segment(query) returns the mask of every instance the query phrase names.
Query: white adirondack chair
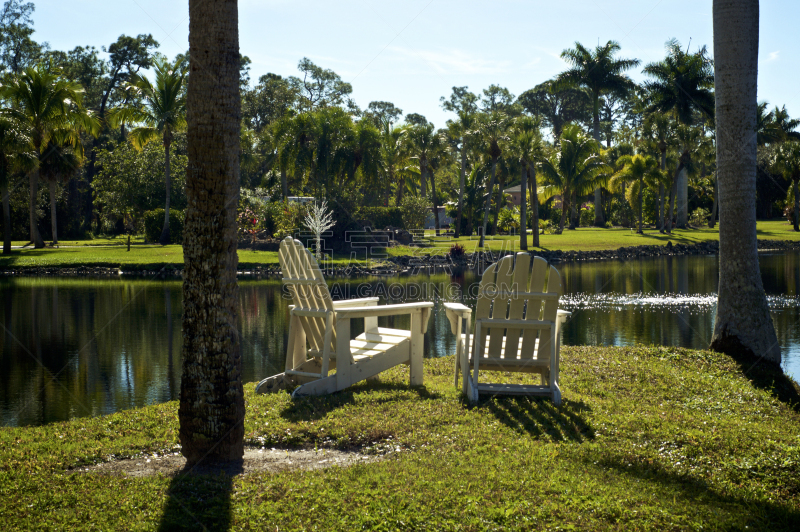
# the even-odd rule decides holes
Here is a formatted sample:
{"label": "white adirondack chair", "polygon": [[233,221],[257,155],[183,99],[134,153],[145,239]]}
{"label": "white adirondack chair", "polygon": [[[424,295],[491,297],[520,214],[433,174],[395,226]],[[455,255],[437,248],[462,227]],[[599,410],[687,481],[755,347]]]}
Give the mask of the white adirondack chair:
{"label": "white adirondack chair", "polygon": [[[571,313],[558,310],[558,301],[562,290],[560,276],[554,267],[549,267],[544,259],[527,253],[517,253],[503,258],[485,271],[481,280],[476,310],[474,334],[462,333],[462,323],[469,330],[472,309],[459,303],[444,303],[446,314],[457,340],[455,385],[462,374],[462,390],[473,402],[477,401],[480,393],[497,394],[546,396],[552,398],[554,404],[560,404],[559,372],[560,326]],[[479,379],[480,370],[493,371],[540,373],[542,385],[521,385],[490,383],[481,383]]]}
{"label": "white adirondack chair", "polygon": [[[377,297],[334,302],[316,260],[300,241],[288,237],[281,242],[279,256],[284,283],[288,288],[294,303],[290,308],[290,321],[285,373],[265,379],[258,384],[256,391],[264,393],[277,386],[290,385],[297,385],[291,396],[330,394],[348,387],[356,382],[373,377],[390,368],[400,364],[408,364],[410,368],[410,386],[423,385],[423,356],[424,336],[433,302],[421,302],[379,306]],[[378,328],[378,316],[411,315],[411,330]],[[351,341],[350,336],[351,319],[364,318],[364,332]],[[328,375],[335,368],[335,374]]]}

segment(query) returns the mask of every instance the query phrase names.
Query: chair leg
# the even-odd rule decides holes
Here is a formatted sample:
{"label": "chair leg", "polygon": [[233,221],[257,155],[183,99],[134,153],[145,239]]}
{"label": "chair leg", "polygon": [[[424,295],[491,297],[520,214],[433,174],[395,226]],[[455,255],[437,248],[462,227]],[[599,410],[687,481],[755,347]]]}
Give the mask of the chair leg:
{"label": "chair leg", "polygon": [[424,341],[422,318],[421,312],[412,312],[411,319],[410,356],[409,355],[410,377],[410,386],[423,386],[423,363]]}

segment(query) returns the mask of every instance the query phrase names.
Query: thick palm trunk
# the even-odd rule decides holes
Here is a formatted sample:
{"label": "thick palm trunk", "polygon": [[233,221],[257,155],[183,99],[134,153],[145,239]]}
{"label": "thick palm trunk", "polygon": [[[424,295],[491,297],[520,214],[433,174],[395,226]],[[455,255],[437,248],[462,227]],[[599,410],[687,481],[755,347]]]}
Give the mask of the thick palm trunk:
{"label": "thick palm trunk", "polygon": [[752,355],[778,365],[781,361],[781,353],[759,270],[756,227],[756,153],[757,89],[759,27],[759,0],[713,0],[715,69],[716,115],[717,130],[726,133],[717,137],[717,162],[720,193],[725,200],[725,207],[720,213],[719,285],[717,310],[711,348],[725,353]]}
{"label": "thick palm trunk", "polygon": [[458,206],[455,233],[455,238],[459,238],[461,232],[461,228],[463,208],[463,198],[465,185],[466,157],[466,150],[465,143],[462,139],[460,176],[459,181]]}
{"label": "thick palm trunk", "polygon": [[[599,186],[594,192],[594,198],[595,216],[594,225],[598,227],[605,227],[605,222],[603,209],[602,194],[601,188]],[[595,93],[594,96],[593,121],[593,138],[601,145],[600,128],[599,105],[599,93]]]}
{"label": "thick palm trunk", "polygon": [[521,166],[521,181],[520,190],[521,194],[520,211],[520,250],[528,250],[527,241],[527,203],[526,199],[527,193],[527,166],[524,162]]}
{"label": "thick palm trunk", "polygon": [[286,201],[289,195],[288,186],[287,174],[285,169],[280,169],[281,184],[283,200]]}
{"label": "thick palm trunk", "polygon": [[672,181],[670,189],[669,202],[667,211],[665,217],[666,233],[671,234],[673,225],[672,220],[673,215],[675,198],[677,189],[677,176],[675,176]]}
{"label": "thick palm trunk", "polygon": [[37,203],[39,176],[39,170],[38,167],[29,173],[29,212],[30,234],[30,239],[35,248],[43,248],[45,245],[37,226],[36,207]]}
{"label": "thick palm trunk", "polygon": [[237,320],[238,290],[236,275],[238,260],[237,253],[236,202],[239,191],[239,144],[240,118],[238,12],[236,0],[190,0],[190,75],[188,83],[187,114],[188,166],[186,188],[188,203],[184,233],[183,330],[183,362],[179,414],[182,453],[190,466],[201,461],[228,461],[242,459],[245,411],[241,378],[242,365]]}
{"label": "thick palm trunk", "polygon": [[676,199],[677,205],[676,224],[678,228],[684,229],[687,227],[688,219],[688,171],[684,166],[679,173],[677,179],[677,195]]}
{"label": "thick palm trunk", "polygon": [[708,228],[714,228],[716,224],[717,213],[719,206],[719,181],[717,176],[715,179],[715,190],[713,203],[710,218],[708,224]]}
{"label": "thick palm trunk", "polygon": [[568,229],[574,231],[579,224],[579,219],[577,219],[576,206],[577,197],[576,193],[573,193],[569,200],[570,216],[570,221]]}
{"label": "thick palm trunk", "polygon": [[433,211],[435,232],[436,236],[440,236],[440,223],[436,193],[435,180],[435,174],[432,170],[430,175],[431,185],[431,190],[433,198],[432,202],[433,204]]}
{"label": "thick palm trunk", "polygon": [[794,208],[793,227],[795,232],[800,231],[800,195],[798,195],[798,181],[796,178],[793,182]]}
{"label": "thick palm trunk", "polygon": [[497,159],[493,158],[492,161],[490,184],[486,196],[482,229],[479,242],[479,247],[485,247],[485,239],[489,212],[491,204],[491,199],[494,187],[495,180]]}
{"label": "thick palm trunk", "polygon": [[10,205],[8,185],[8,181],[5,179],[0,188],[0,194],[2,194],[3,222],[4,233],[3,254],[9,254],[11,251],[11,228],[10,209]]}
{"label": "thick palm trunk", "polygon": [[53,246],[58,244],[57,229],[56,200],[57,184],[55,179],[49,179],[48,182],[50,201],[51,219],[52,241]]}
{"label": "thick palm trunk", "polygon": [[558,233],[561,234],[563,233],[566,218],[567,214],[568,206],[567,196],[562,194],[562,211],[560,220],[559,225]]}
{"label": "thick palm trunk", "polygon": [[536,171],[532,164],[528,164],[531,180],[530,178],[532,219],[531,223],[532,227],[533,239],[532,243],[533,247],[540,247],[539,230],[538,200]]}
{"label": "thick palm trunk", "polygon": [[166,192],[165,213],[164,224],[159,241],[161,245],[166,245],[170,243],[170,229],[169,225],[170,207],[171,176],[170,173],[170,141],[165,133],[164,143],[165,155],[165,182]]}

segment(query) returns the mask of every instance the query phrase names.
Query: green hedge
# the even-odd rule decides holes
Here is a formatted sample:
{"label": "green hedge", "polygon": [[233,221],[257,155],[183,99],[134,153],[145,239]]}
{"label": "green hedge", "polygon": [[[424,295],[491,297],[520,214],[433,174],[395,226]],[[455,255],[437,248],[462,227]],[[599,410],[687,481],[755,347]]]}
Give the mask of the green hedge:
{"label": "green hedge", "polygon": [[359,219],[370,222],[374,230],[382,230],[389,226],[399,228],[403,227],[402,210],[397,207],[362,207],[359,212]]}
{"label": "green hedge", "polygon": [[[158,243],[162,232],[164,221],[164,209],[156,209],[151,211],[146,212],[144,216],[145,236],[148,243]],[[185,215],[184,211],[175,209],[170,209],[170,243],[177,244],[182,244],[183,223]]]}

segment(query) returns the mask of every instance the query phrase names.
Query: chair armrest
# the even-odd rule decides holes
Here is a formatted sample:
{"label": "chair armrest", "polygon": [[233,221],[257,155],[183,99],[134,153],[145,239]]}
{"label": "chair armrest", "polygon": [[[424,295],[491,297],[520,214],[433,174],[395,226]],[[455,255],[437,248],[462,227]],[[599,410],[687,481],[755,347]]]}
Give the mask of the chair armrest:
{"label": "chair armrest", "polygon": [[557,320],[563,323],[565,322],[571,317],[572,313],[568,311],[558,309],[557,314]]}
{"label": "chair armrest", "polygon": [[443,304],[446,312],[446,316],[450,323],[452,332],[457,335],[461,332],[458,327],[458,320],[459,318],[468,320],[471,315],[472,309],[460,303],[452,303],[448,302]]}
{"label": "chair armrest", "polygon": [[337,319],[346,319],[385,316],[390,316],[410,314],[419,310],[431,309],[433,306],[433,302],[417,302],[413,303],[356,307],[340,309],[336,309],[336,315]]}
{"label": "chair armrest", "polygon": [[476,325],[480,324],[485,328],[494,328],[498,327],[518,329],[522,329],[526,330],[531,329],[536,330],[545,329],[555,326],[554,322],[541,320],[525,320],[503,319],[480,319],[476,321]]}
{"label": "chair armrest", "polygon": [[336,301],[333,302],[334,309],[338,310],[339,309],[355,307],[365,307],[375,305],[377,305],[379,301],[379,297],[369,297],[371,298],[352,299]]}

